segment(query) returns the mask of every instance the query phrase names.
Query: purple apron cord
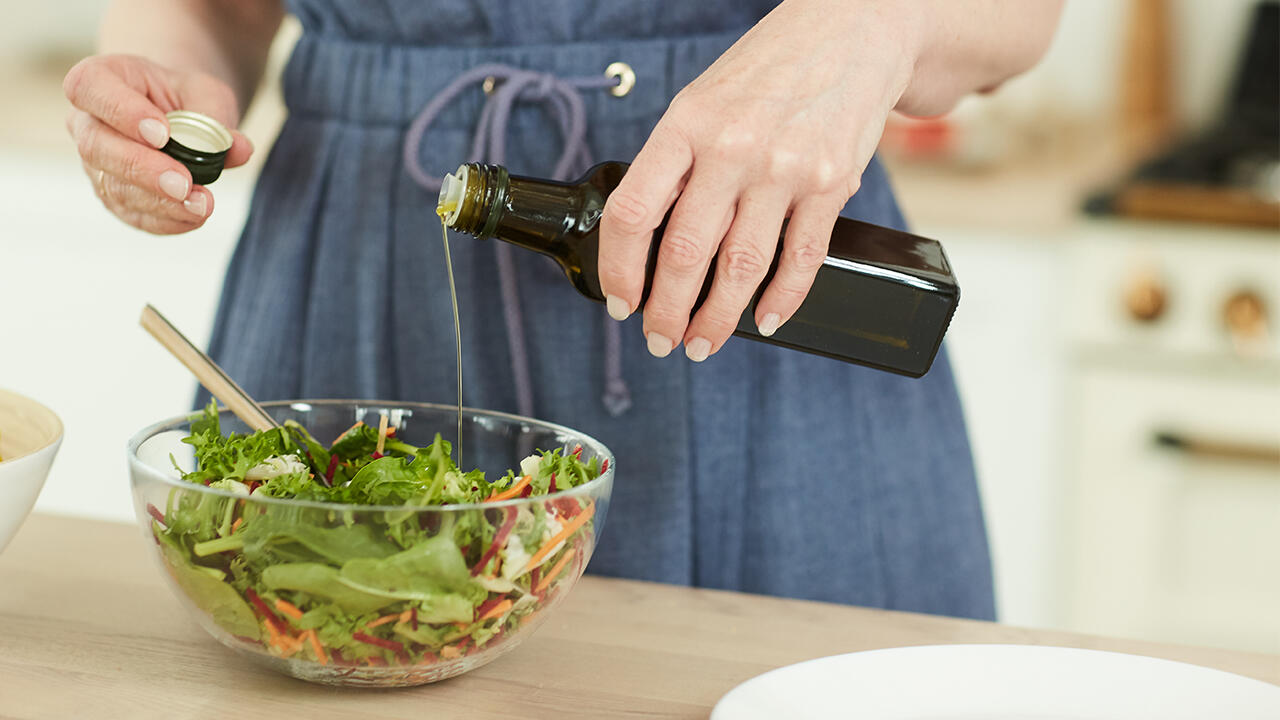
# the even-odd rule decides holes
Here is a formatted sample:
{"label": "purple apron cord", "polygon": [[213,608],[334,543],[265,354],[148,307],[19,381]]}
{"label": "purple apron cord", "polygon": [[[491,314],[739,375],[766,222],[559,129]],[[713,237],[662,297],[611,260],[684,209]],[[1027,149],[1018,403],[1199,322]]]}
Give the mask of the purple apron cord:
{"label": "purple apron cord", "polygon": [[[554,171],[555,180],[569,180],[593,165],[586,139],[586,114],[580,90],[612,87],[619,79],[602,75],[577,78],[561,78],[553,74],[526,70],[499,64],[484,64],[460,74],[425,105],[406,131],[403,159],[406,170],[417,183],[430,192],[439,192],[443,178],[427,174],[419,162],[422,139],[427,129],[446,105],[469,86],[489,80],[494,85],[484,105],[474,134],[468,162],[504,163],[507,127],[512,107],[516,101],[542,102],[559,126],[565,144]],[[518,412],[526,417],[534,414],[533,392],[525,333],[512,248],[507,243],[496,243],[496,255]],[[622,373],[620,324],[602,312],[604,327],[604,389],[601,400],[612,416],[622,415],[631,405],[630,393]]]}

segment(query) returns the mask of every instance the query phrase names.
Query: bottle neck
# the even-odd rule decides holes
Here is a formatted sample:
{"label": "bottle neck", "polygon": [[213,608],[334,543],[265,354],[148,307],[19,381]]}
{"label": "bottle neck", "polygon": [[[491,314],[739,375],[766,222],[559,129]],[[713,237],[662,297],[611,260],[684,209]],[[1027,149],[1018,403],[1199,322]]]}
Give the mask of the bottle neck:
{"label": "bottle neck", "polygon": [[456,202],[456,209],[446,207],[443,193],[439,209],[451,228],[480,239],[495,238],[553,256],[564,253],[566,236],[574,231],[581,204],[581,189],[573,185],[544,180],[511,176],[503,166],[472,163],[460,168],[459,177],[463,186],[459,197],[448,202]]}
{"label": "bottle neck", "polygon": [[579,183],[571,184],[509,175],[504,168],[494,165],[468,164],[459,169],[458,174],[446,179],[437,210],[452,229],[483,239],[493,238],[541,253],[553,259],[565,272],[570,282],[585,296],[603,302],[597,271],[597,227],[607,192],[591,183],[592,176]]}
{"label": "bottle neck", "polygon": [[445,177],[436,210],[446,225],[450,228],[469,235],[491,237],[493,228],[487,226],[496,221],[498,216],[495,212],[501,195],[505,195],[509,179],[506,169],[500,166],[469,163],[459,167],[455,174],[450,174]]}

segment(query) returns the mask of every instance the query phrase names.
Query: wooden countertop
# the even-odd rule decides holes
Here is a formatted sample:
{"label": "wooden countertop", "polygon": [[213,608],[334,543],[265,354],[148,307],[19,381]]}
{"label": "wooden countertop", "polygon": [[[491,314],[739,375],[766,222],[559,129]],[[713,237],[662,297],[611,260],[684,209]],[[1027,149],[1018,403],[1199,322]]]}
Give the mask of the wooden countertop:
{"label": "wooden countertop", "polygon": [[517,650],[474,672],[440,684],[400,690],[342,689],[313,685],[256,668],[216,643],[188,617],[163,582],[140,530],[131,525],[34,515],[0,557],[0,717],[16,719],[78,717],[111,718],[353,718],[598,718],[621,717],[702,718],[732,686],[771,668],[819,656],[894,646],[957,643],[1048,644],[1135,653],[1214,667],[1280,684],[1280,656],[1165,645],[1015,628],[988,623],[593,577],[584,578],[554,615]]}

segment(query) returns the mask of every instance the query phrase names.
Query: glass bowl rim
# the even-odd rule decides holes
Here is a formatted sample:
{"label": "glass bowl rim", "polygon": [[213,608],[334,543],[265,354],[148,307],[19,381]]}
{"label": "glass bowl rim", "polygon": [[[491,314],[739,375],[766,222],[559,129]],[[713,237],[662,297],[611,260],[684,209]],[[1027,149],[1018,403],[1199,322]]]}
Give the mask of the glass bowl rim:
{"label": "glass bowl rim", "polygon": [[[371,505],[340,503],[265,496],[248,496],[171,477],[139,458],[137,452],[143,442],[167,430],[176,430],[176,426],[190,422],[196,411],[158,421],[136,432],[127,443],[127,455],[131,468],[135,464],[147,470],[163,483],[175,488],[195,491],[222,497],[292,507],[304,507],[345,512],[425,512],[436,512],[517,507],[553,499],[595,494],[599,488],[609,486],[616,468],[616,461],[611,450],[595,437],[559,424],[509,413],[462,406],[464,417],[486,417],[521,423],[531,423],[546,429],[577,436],[596,453],[609,461],[607,470],[587,483],[554,493],[489,502],[428,505]],[[440,410],[456,414],[458,405],[436,403],[355,399],[326,398],[270,401],[258,403],[265,409],[303,405],[366,405],[410,409]],[[219,413],[231,414],[228,408],[219,406]],[[137,485],[133,471],[130,475],[131,487]]]}

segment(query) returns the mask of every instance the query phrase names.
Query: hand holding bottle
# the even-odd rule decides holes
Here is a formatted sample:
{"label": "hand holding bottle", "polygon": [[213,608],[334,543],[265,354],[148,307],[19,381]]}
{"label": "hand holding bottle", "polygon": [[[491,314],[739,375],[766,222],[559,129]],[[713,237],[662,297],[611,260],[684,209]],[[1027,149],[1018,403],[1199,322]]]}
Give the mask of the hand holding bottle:
{"label": "hand holding bottle", "polygon": [[[864,1],[785,0],[675,97],[605,207],[600,234],[600,281],[612,316],[621,320],[636,309],[643,290],[645,262],[653,232],[671,209],[643,316],[649,352],[661,358],[683,342],[689,358],[701,362],[725,343],[771,266],[784,220],[790,218],[775,274],[755,307],[755,321],[762,336],[772,335],[800,307],[825,256],[831,231],[840,210],[858,189],[862,173],[877,146],[888,113],[895,107],[914,114],[934,114],[950,108],[963,94],[993,85],[1031,65],[1047,45],[1057,13],[1058,0],[985,2],[980,8],[938,0],[887,4]],[[710,293],[694,315],[689,317],[714,257],[716,264]]]}
{"label": "hand holding bottle", "polygon": [[[160,151],[170,137],[165,113],[177,109],[194,110],[210,116],[233,129],[239,116],[235,94],[224,82],[208,74],[172,70],[135,55],[99,55],[86,58],[71,69],[64,80],[64,90],[73,107],[67,117],[67,129],[75,141],[86,172],[100,200],[113,214],[132,226],[157,234],[183,233],[200,227],[213,211],[213,195],[207,188],[193,184],[190,173],[180,162]],[[232,130],[233,143],[225,159],[226,168],[245,164],[252,152],[252,145],[241,133]]]}

